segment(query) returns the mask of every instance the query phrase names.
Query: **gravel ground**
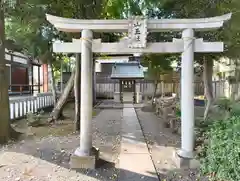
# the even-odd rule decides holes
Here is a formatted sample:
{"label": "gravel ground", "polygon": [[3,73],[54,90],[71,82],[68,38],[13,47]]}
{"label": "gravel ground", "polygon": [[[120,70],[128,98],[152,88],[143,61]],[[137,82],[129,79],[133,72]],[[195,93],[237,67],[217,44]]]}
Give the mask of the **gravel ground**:
{"label": "gravel ground", "polygon": [[[83,181],[87,180],[92,181],[99,180],[103,181],[116,180],[118,175],[118,170],[114,167],[118,162],[118,157],[120,150],[120,137],[122,109],[106,109],[101,111],[93,121],[93,145],[100,149],[100,157],[106,161],[101,161],[101,167],[93,171],[87,170],[79,172],[71,171],[69,168],[69,160],[70,156],[79,145],[79,134],[71,134],[64,136],[49,136],[41,138],[32,137],[17,143],[12,143],[4,147],[0,148],[0,181],[5,180],[13,181],[15,180],[19,181],[23,180],[42,181],[55,181],[79,180]],[[27,173],[32,171],[34,167],[34,172],[30,174]]]}
{"label": "gravel ground", "polygon": [[174,134],[167,128],[165,128],[161,119],[156,116],[153,112],[143,112],[140,108],[136,110],[137,114],[146,139],[151,153],[154,164],[161,180],[164,179],[167,181],[193,181],[197,180],[206,181],[208,180],[205,178],[199,178],[197,170],[191,169],[187,169],[185,170],[176,168],[175,164],[172,159],[172,154],[175,149],[180,147],[180,135]]}

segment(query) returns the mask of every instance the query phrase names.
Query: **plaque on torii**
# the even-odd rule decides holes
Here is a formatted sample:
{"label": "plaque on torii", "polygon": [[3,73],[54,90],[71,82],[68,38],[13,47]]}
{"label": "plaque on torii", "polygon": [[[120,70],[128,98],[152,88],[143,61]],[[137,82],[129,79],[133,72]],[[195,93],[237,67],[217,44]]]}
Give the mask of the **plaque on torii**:
{"label": "plaque on torii", "polygon": [[145,17],[139,16],[134,16],[129,19],[128,36],[129,45],[127,46],[130,48],[146,48],[147,34],[147,20],[143,18]]}

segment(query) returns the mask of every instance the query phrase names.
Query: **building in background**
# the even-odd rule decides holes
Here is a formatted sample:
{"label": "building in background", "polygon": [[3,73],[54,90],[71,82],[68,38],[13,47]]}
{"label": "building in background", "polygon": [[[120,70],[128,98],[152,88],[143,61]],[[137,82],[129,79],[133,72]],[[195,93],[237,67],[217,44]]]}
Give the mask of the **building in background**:
{"label": "building in background", "polygon": [[21,53],[17,52],[13,52],[6,50],[5,55],[6,64],[9,74],[9,81],[8,79],[9,85],[9,93],[10,95],[29,94],[33,94],[37,92],[41,92],[41,84],[42,86],[41,77],[41,64],[38,60],[34,60]]}
{"label": "building in background", "polygon": [[213,80],[219,81],[221,80],[225,80],[231,77],[234,77],[235,76],[235,72],[236,68],[234,61],[228,58],[223,57],[218,60],[219,61],[214,61],[213,76]]}

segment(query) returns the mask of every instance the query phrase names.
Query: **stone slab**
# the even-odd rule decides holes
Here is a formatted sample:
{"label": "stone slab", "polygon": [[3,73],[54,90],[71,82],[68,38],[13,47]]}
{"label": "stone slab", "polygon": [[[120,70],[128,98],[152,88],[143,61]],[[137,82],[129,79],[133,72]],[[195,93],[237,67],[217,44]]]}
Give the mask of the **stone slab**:
{"label": "stone slab", "polygon": [[137,153],[139,154],[144,153],[148,154],[149,152],[147,146],[145,142],[134,141],[126,139],[124,139],[123,141],[122,139],[121,146],[121,153]]}
{"label": "stone slab", "polygon": [[150,155],[147,153],[140,154],[136,153],[127,154],[121,153],[119,159],[120,159],[119,166],[118,166],[120,170],[119,180],[137,180],[135,181],[142,180],[148,180],[145,178],[149,178],[149,180],[158,180],[158,175],[157,177],[156,171],[152,162]]}
{"label": "stone slab", "polygon": [[133,93],[131,92],[123,92],[122,97],[123,98],[123,102],[131,102],[132,104],[133,100]]}
{"label": "stone slab", "polygon": [[200,167],[200,164],[198,160],[194,159],[190,159],[181,157],[177,154],[177,150],[174,150],[173,153],[173,160],[177,167],[177,168],[182,169],[196,169]]}
{"label": "stone slab", "polygon": [[118,180],[133,181],[144,180],[148,181],[159,180],[154,166],[144,137],[133,105],[129,104],[124,104],[123,113],[122,130],[121,151],[119,157],[119,162],[118,167],[120,171],[119,178]]}
{"label": "stone slab", "polygon": [[78,156],[74,154],[71,155],[70,160],[70,167],[73,169],[95,169],[96,167],[97,160],[99,160],[99,150],[95,148],[93,148],[92,153],[90,156]]}

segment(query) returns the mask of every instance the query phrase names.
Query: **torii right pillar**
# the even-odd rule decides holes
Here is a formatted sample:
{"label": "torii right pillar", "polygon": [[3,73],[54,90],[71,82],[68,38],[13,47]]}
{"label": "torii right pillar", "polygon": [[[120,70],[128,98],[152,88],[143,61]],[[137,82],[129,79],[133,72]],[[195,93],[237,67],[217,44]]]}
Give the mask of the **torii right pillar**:
{"label": "torii right pillar", "polygon": [[182,115],[181,113],[182,128],[181,135],[182,133],[181,147],[181,151],[180,149],[179,155],[184,157],[187,158],[193,158],[194,154],[193,155],[194,143],[194,31],[191,29],[187,29],[182,32],[182,38],[184,42],[184,52],[182,53],[181,70],[181,105]]}
{"label": "torii right pillar", "polygon": [[182,54],[181,67],[181,149],[177,153],[177,159],[178,157],[177,163],[179,167],[198,167],[197,161],[193,159],[195,158],[194,149],[194,142],[195,138],[194,133],[194,121],[195,123],[194,114],[194,40],[194,29],[185,29],[182,33],[182,38],[184,42],[184,50]]}

